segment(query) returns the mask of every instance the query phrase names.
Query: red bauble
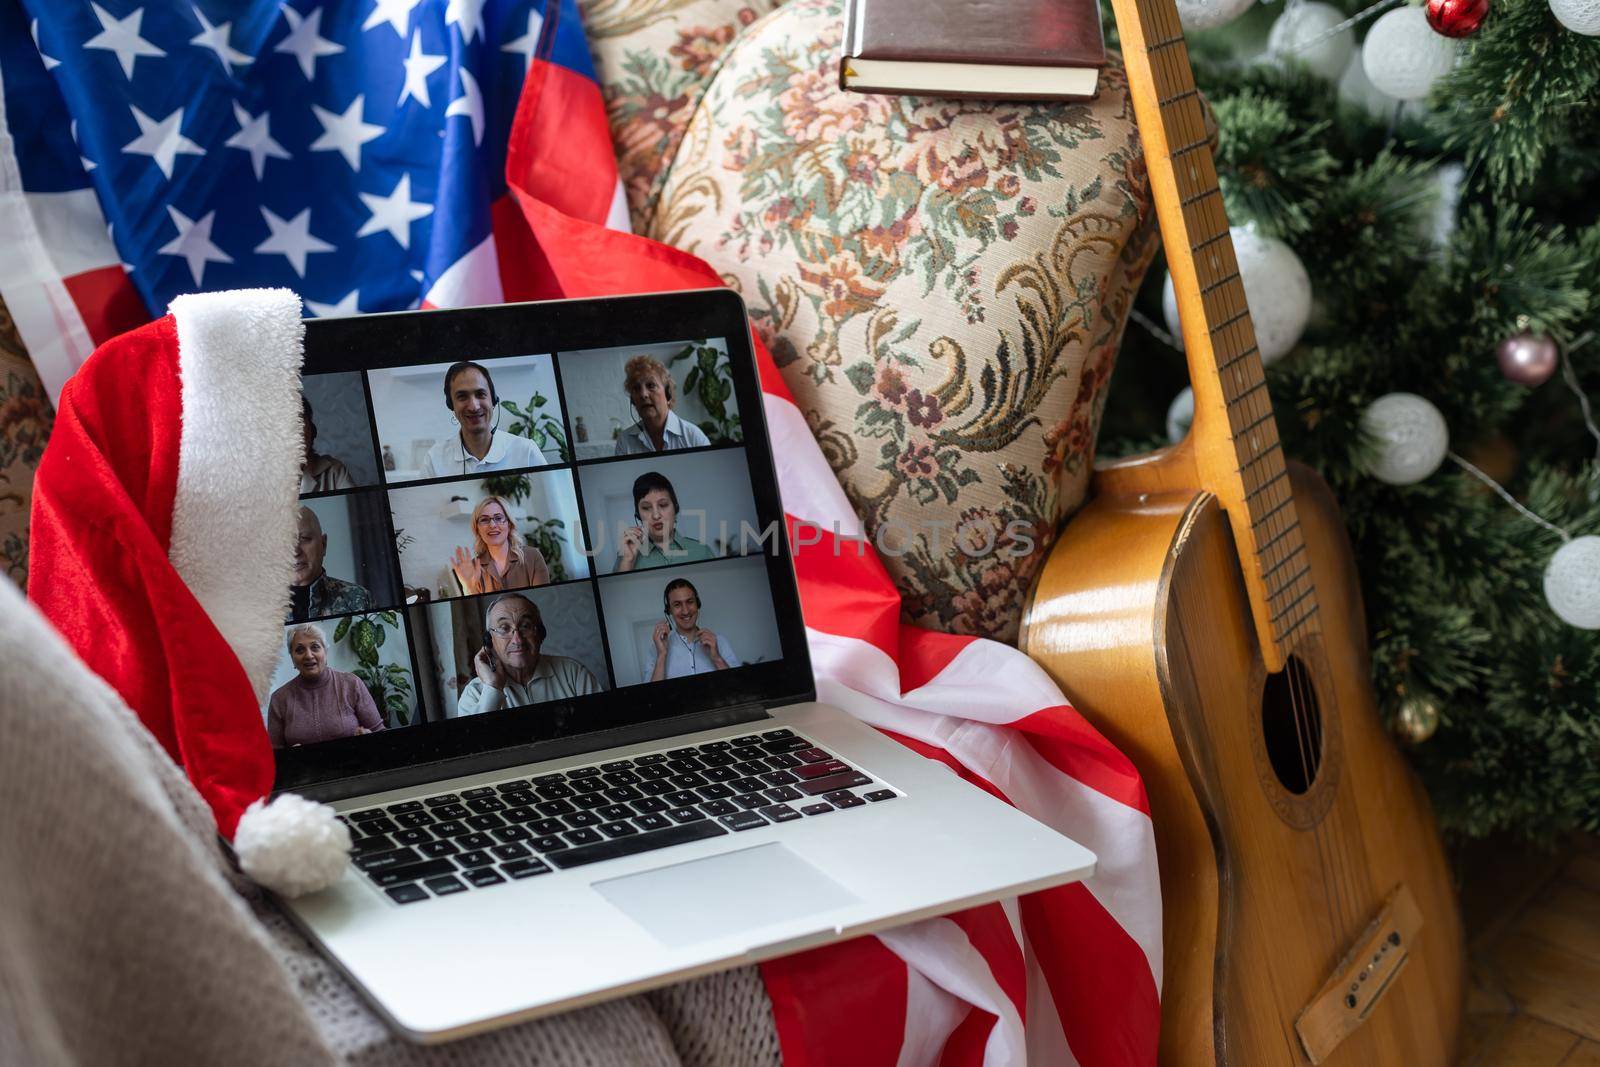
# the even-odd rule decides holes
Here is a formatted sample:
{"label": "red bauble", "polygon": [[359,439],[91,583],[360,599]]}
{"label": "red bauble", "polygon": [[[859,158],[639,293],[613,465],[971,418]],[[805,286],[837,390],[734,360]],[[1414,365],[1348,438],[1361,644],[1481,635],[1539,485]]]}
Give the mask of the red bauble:
{"label": "red bauble", "polygon": [[1489,0],[1427,0],[1426,15],[1429,25],[1439,34],[1453,38],[1463,38],[1471,35],[1478,30],[1489,10]]}

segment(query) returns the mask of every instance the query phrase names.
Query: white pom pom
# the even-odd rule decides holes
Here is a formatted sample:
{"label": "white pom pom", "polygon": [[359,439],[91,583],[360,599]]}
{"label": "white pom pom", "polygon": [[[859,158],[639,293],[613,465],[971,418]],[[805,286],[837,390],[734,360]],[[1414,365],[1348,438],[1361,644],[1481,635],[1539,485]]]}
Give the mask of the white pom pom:
{"label": "white pom pom", "polygon": [[1455,63],[1461,42],[1435,32],[1428,23],[1426,13],[1421,7],[1403,6],[1382,15],[1370,30],[1363,47],[1364,69],[1373,86],[1386,95],[1403,100],[1419,100],[1427,96],[1438,79],[1448,73]]}
{"label": "white pom pom", "polygon": [[1448,449],[1448,426],[1439,410],[1425,398],[1409,393],[1391,393],[1377,399],[1363,413],[1359,424],[1374,446],[1368,461],[1369,471],[1380,480],[1393,485],[1410,485],[1427,478],[1440,466]]}
{"label": "white pom pom", "polygon": [[348,828],[336,818],[334,808],[293,794],[281,794],[269,803],[258,799],[247,808],[237,825],[233,846],[243,872],[259,884],[289,898],[329,887],[343,875],[349,860],[351,840]]}
{"label": "white pom pom", "polygon": [[1600,629],[1600,536],[1584,535],[1572,539],[1554,553],[1544,574],[1544,589],[1547,601],[1556,615],[1569,625],[1588,630]]}

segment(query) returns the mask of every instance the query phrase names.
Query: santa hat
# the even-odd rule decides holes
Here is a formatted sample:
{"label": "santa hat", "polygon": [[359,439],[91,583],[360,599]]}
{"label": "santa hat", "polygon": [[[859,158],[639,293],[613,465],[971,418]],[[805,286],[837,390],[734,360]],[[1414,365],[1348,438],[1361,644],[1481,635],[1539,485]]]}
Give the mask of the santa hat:
{"label": "santa hat", "polygon": [[287,797],[265,806],[275,764],[260,710],[283,639],[293,564],[295,517],[303,445],[299,380],[304,334],[299,298],[287,290],[253,290],[179,297],[165,317],[103,344],[63,388],[54,429],[36,475],[31,526],[29,595],[88,666],[120,693],[212,807],[221,834],[233,839],[244,869],[273,888],[304,891],[333,880],[343,868],[350,840],[328,808]]}

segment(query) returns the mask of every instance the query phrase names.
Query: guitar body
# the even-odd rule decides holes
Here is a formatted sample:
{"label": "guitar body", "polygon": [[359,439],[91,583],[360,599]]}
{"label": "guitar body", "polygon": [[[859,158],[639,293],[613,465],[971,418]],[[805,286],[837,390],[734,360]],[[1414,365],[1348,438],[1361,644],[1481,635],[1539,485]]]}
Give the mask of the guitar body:
{"label": "guitar body", "polygon": [[[1095,498],[1067,526],[1033,589],[1020,646],[1052,675],[1078,710],[1134,760],[1149,792],[1161,874],[1165,926],[1161,1063],[1251,1066],[1318,1063],[1441,1067],[1454,1062],[1464,989],[1462,933],[1445,857],[1424,792],[1383,728],[1372,693],[1358,581],[1346,535],[1329,489],[1308,469],[1290,464],[1288,476],[1321,609],[1321,625],[1288,648],[1289,664],[1268,680],[1233,532],[1215,496],[1193,488],[1192,471],[1158,456],[1120,465],[1097,476]],[[1310,1004],[1331,987],[1334,1001],[1359,998],[1359,1007],[1325,1003],[1307,1025],[1338,1030],[1313,1057],[1297,1027]],[[1401,887],[1417,913],[1409,926],[1362,940]]]}

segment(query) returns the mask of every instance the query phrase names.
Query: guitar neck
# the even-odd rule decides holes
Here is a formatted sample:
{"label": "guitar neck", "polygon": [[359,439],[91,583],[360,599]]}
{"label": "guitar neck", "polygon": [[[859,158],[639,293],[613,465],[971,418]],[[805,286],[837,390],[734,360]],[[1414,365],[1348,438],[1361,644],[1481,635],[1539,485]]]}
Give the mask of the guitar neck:
{"label": "guitar neck", "polygon": [[1268,669],[1279,670],[1299,637],[1317,626],[1317,601],[1251,317],[1249,313],[1195,82],[1174,0],[1112,0],[1164,247],[1177,299],[1195,401],[1190,441],[1203,488],[1216,495],[1230,518],[1260,644]]}

